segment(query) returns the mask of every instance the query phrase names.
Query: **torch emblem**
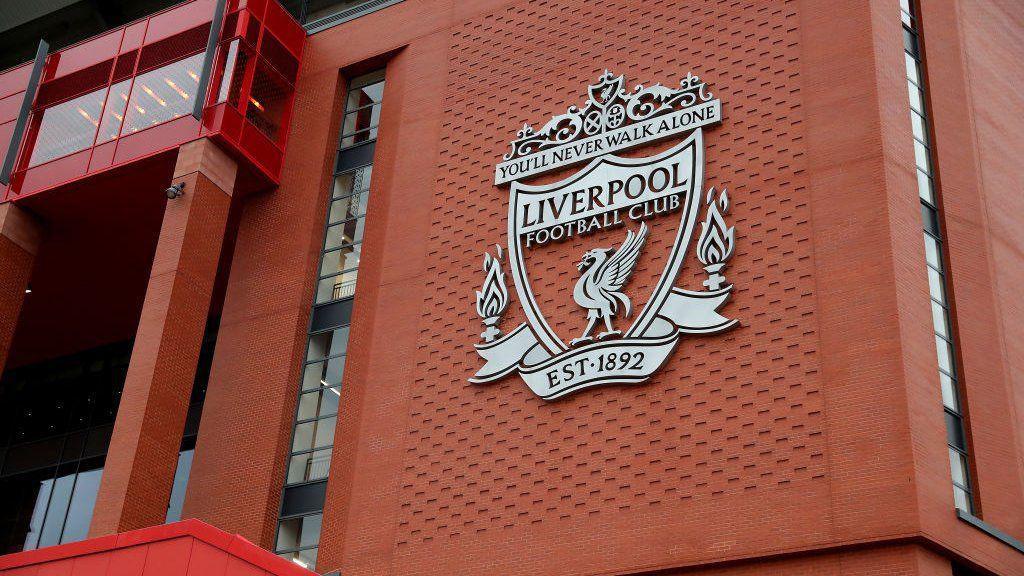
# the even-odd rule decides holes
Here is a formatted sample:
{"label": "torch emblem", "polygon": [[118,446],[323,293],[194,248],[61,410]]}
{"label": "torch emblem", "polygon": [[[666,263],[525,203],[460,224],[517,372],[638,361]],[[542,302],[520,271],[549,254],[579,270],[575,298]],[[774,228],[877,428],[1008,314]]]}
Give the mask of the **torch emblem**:
{"label": "torch emblem", "polygon": [[482,318],[485,329],[481,336],[484,342],[492,342],[501,335],[501,331],[496,327],[507,307],[509,302],[509,295],[504,279],[504,273],[501,268],[501,260],[504,252],[500,246],[496,246],[496,257],[485,252],[483,269],[485,273],[485,279],[481,290],[476,292],[476,308],[478,315]]}
{"label": "torch emblem", "polygon": [[[665,363],[685,336],[717,333],[734,327],[738,322],[719,313],[733,292],[723,272],[735,252],[735,229],[725,221],[731,205],[728,191],[704,190],[704,151],[702,126],[721,122],[721,106],[698,77],[688,73],[676,90],[657,84],[628,93],[624,78],[606,71],[588,90],[590,98],[583,107],[572,106],[536,132],[527,124],[496,169],[495,184],[510,183],[507,248],[501,245],[483,255],[483,280],[475,295],[476,311],[484,326],[475,349],[485,362],[469,382],[487,384],[516,371],[536,395],[549,401],[596,385],[644,383]],[[551,282],[537,282],[528,274],[527,259],[544,258],[542,266],[531,264],[530,270],[561,270],[556,254],[574,268],[575,285],[551,287]],[[526,320],[504,334],[500,325],[512,298],[505,279],[507,269]],[[577,326],[565,320],[567,305],[553,306],[560,322],[549,322],[551,302],[566,302],[552,293],[566,293],[586,315]],[[618,156],[614,152],[662,140],[681,134],[681,140],[646,157]],[[557,181],[538,185],[525,182],[535,175],[589,160],[583,168]],[[697,291],[676,285],[682,268],[696,265],[707,274]],[[583,253],[568,254],[557,246],[568,240],[587,245]],[[638,288],[634,277],[647,275]]]}

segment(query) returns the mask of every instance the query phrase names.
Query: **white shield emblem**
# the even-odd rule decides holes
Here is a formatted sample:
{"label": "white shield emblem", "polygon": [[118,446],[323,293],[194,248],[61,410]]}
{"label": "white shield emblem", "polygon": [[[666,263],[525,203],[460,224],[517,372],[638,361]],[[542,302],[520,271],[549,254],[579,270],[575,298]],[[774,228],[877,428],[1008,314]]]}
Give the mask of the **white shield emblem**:
{"label": "white shield emblem", "polygon": [[[528,320],[503,336],[498,326],[510,300],[502,267],[503,248],[485,256],[485,283],[477,295],[477,310],[486,328],[476,349],[486,362],[470,382],[487,383],[517,370],[533,392],[548,401],[585,388],[606,384],[633,384],[645,381],[669,358],[683,334],[710,333],[727,329],[737,323],[717,313],[732,291],[721,272],[733,250],[733,229],[726,227],[722,215],[728,208],[727,194],[703,193],[703,136],[701,128],[679,120],[702,106],[709,117],[720,109],[717,101],[681,108],[650,106],[651,94],[670,102],[692,104],[686,94],[704,94],[704,85],[689,75],[679,91],[639,87],[631,97],[618,89],[623,80],[606,73],[598,84],[590,87],[591,100],[578,115],[581,124],[599,96],[601,109],[619,107],[630,121],[600,119],[598,127],[581,130],[577,141],[544,142],[530,130],[523,130],[524,171],[542,172],[546,153],[556,160],[566,159],[576,150],[580,159],[595,155],[585,150],[607,150],[574,174],[551,184],[533,185],[511,180],[508,219],[508,264],[517,297]],[[577,266],[579,274],[574,286],[565,286],[580,313],[579,330],[570,335],[555,329],[542,309],[530,273],[529,254],[550,244],[593,235],[604,230],[603,238],[620,238],[614,245],[601,245],[584,251]],[[624,290],[645,253],[651,226],[657,226],[663,238],[669,238],[667,253],[651,260],[665,264],[645,271],[658,273],[644,302],[637,307]],[[685,290],[675,284],[690,251],[701,209],[706,208],[696,256],[709,275],[702,291]],[[610,152],[688,130],[689,134],[681,142],[647,158],[626,158]],[[516,142],[506,167],[515,162]]]}

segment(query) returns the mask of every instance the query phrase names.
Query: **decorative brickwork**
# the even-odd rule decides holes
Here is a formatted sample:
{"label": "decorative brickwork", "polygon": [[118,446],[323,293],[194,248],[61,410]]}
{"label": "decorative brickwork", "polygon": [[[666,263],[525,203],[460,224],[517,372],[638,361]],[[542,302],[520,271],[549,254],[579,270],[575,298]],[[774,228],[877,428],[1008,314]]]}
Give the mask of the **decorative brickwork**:
{"label": "decorative brickwork", "polygon": [[[445,97],[454,112],[444,122],[416,376],[413,385],[398,545],[523,526],[547,520],[645,514],[652,508],[684,507],[690,501],[811,482],[825,478],[822,408],[818,370],[808,203],[802,140],[795,5],[768,6],[759,2],[699,9],[668,2],[641,12],[627,3],[554,5],[538,2],[517,4],[459,25],[452,32],[450,85]],[[723,101],[723,126],[704,130],[708,157],[705,186],[728,187],[736,203],[732,213],[739,234],[731,281],[738,287],[729,308],[744,326],[711,342],[686,338],[662,372],[645,385],[594,391],[548,406],[531,395],[515,377],[483,388],[466,383],[479,362],[469,347],[480,327],[468,301],[479,280],[479,248],[505,238],[508,188],[492,186],[492,169],[519,125],[545,118],[583,100],[583,89],[604,69],[627,71],[628,83],[675,83],[692,68]],[[570,298],[578,257],[593,240],[575,240],[537,250],[545,253],[531,269],[541,306],[560,335],[580,330],[582,314]],[[665,233],[652,235],[628,291],[639,307],[653,288],[673,238]],[[610,21],[623,30],[644,28],[649,41],[629,51],[616,49],[621,41],[604,33]],[[706,41],[687,43],[686,53],[665,58],[666,48],[682,28]],[[689,259],[677,284],[695,290],[704,276],[698,261]],[[727,34],[725,29],[739,25],[751,31],[747,35]],[[571,41],[556,42],[572,21]],[[734,65],[747,59],[760,63],[755,69]],[[667,216],[653,226],[670,229]],[[523,319],[513,316],[504,325],[512,327]]]}

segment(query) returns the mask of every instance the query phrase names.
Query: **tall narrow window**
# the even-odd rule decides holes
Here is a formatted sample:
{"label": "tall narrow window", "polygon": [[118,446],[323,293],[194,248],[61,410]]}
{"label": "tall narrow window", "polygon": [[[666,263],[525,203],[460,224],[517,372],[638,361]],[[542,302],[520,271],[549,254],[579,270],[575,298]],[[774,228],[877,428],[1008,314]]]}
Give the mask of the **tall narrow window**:
{"label": "tall narrow window", "polygon": [[935,343],[937,352],[938,377],[943,403],[952,478],[954,504],[959,509],[972,514],[974,506],[969,473],[969,457],[965,431],[962,401],[960,397],[957,364],[950,312],[950,298],[944,253],[944,239],[941,223],[941,207],[934,181],[933,154],[929,138],[930,122],[924,79],[924,69],[917,17],[911,0],[901,0],[901,13],[916,172],[921,210]]}
{"label": "tall narrow window", "polygon": [[384,72],[378,71],[351,80],[347,94],[333,181],[327,213],[321,259],[316,271],[317,284],[298,398],[294,431],[289,455],[275,548],[276,553],[310,569],[316,565],[323,505],[339,407],[340,389],[349,342],[349,325],[362,246],[368,195],[372,172],[372,161],[384,87]]}

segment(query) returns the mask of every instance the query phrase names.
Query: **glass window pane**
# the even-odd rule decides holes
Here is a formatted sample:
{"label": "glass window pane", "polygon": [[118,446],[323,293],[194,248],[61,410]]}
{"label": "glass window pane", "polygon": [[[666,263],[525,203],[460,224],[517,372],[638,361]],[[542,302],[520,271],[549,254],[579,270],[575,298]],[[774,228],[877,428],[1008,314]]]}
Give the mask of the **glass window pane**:
{"label": "glass window pane", "polygon": [[54,484],[50,501],[38,545],[42,547],[59,544],[73,490],[75,475],[71,474],[57,478]]}
{"label": "glass window pane", "polygon": [[318,545],[321,527],[321,513],[307,516],[282,520],[279,525],[275,549],[279,551],[285,551]]}
{"label": "glass window pane", "polygon": [[923,200],[932,204],[935,204],[934,193],[932,182],[930,176],[920,170],[916,170],[919,196]]}
{"label": "glass window pane", "polygon": [[331,449],[325,449],[293,456],[290,461],[287,482],[290,484],[319,480],[327,477],[329,472],[331,456],[332,452]]}
{"label": "glass window pane", "polygon": [[907,83],[908,90],[911,108],[920,113],[924,113],[923,100],[923,96],[920,89],[912,81],[908,80]]}
{"label": "glass window pane", "polygon": [[947,411],[944,411],[947,431],[947,441],[949,445],[958,448],[964,452],[966,449],[965,436],[962,421],[960,417]]}
{"label": "glass window pane", "polygon": [[954,501],[956,508],[963,510],[966,512],[970,513],[971,511],[968,494],[962,489],[956,486],[953,487],[954,495]]}
{"label": "glass window pane", "polygon": [[945,304],[946,302],[944,296],[943,278],[937,271],[929,267],[928,268],[929,289],[931,297],[938,302]]}
{"label": "glass window pane", "polygon": [[332,197],[336,198],[342,196],[369,191],[372,174],[372,165],[368,165],[355,170],[340,174],[335,178]]}
{"label": "glass window pane", "polygon": [[917,61],[909,54],[905,53],[905,63],[908,79],[919,85],[920,85],[920,77],[918,71]]}
{"label": "glass window pane", "polygon": [[915,161],[918,168],[930,174],[930,167],[928,157],[928,150],[922,143],[915,140],[914,142],[915,154]]}
{"label": "glass window pane", "polygon": [[103,118],[99,132],[98,143],[103,143],[114,139],[119,135],[128,101],[128,95],[127,93],[130,88],[130,79],[116,83],[112,86],[109,94],[103,114]]}
{"label": "glass window pane", "polygon": [[924,240],[926,252],[926,260],[928,264],[940,270],[942,269],[939,244],[932,236],[926,233],[924,236]]}
{"label": "glass window pane", "polygon": [[351,134],[378,126],[381,106],[377,104],[372,106],[354,111],[346,114],[343,121],[342,132],[343,136]]}
{"label": "glass window pane", "polygon": [[[365,226],[365,218],[358,218],[342,222],[328,227],[325,238],[324,250],[328,250],[339,247],[344,244],[359,243],[362,239]],[[347,269],[355,266],[346,266]]]}
{"label": "glass window pane", "polygon": [[194,449],[180,451],[173,481],[171,494],[168,509],[165,520],[165,523],[175,522],[181,519],[181,514],[191,466],[194,453]]}
{"label": "glass window pane", "polygon": [[339,356],[331,359],[327,361],[327,366],[324,375],[323,381],[329,386],[337,386],[341,384],[343,376],[346,359],[346,356]]}
{"label": "glass window pane", "polygon": [[346,111],[351,111],[371,105],[379,105],[382,101],[384,86],[384,82],[382,78],[380,80],[358,87],[354,80],[350,89],[346,103]]}
{"label": "glass window pane", "polygon": [[315,567],[318,549],[316,548],[309,548],[311,549],[300,550],[277,554],[281,557],[306,569],[311,570]]}
{"label": "glass window pane", "polygon": [[302,518],[294,518],[290,519],[282,520],[279,524],[277,537],[275,547],[278,550],[289,550],[297,547],[302,523]]}
{"label": "glass window pane", "polygon": [[193,100],[198,91],[198,77],[193,78],[189,71],[200,69],[205,55],[201,53],[193,56],[137,76],[133,85],[127,108],[127,113],[122,134],[127,135],[152,126],[190,114],[193,106]]}
{"label": "glass window pane", "polygon": [[88,148],[93,144],[99,122],[102,106],[107,93],[107,87],[100,89],[48,108],[43,111],[32,153],[28,165],[33,166]]}
{"label": "glass window pane", "polygon": [[351,218],[365,214],[368,197],[368,193],[365,192],[343,197],[333,201],[330,208],[329,222],[332,223]]}
{"label": "glass window pane", "polygon": [[98,492],[103,469],[99,468],[77,474],[66,521],[60,543],[76,542],[87,538],[94,507]]}
{"label": "glass window pane", "polygon": [[335,415],[338,413],[338,409],[340,397],[340,388],[327,388],[321,392],[321,401],[318,416],[322,417],[330,415]]}
{"label": "glass window pane", "polygon": [[296,425],[295,430],[292,447],[292,451],[301,451],[310,449],[312,445],[314,429],[314,422],[308,422]]}
{"label": "glass window pane", "polygon": [[334,300],[350,297],[354,295],[357,276],[357,270],[350,270],[341,274],[320,280],[318,284],[316,304]]}
{"label": "glass window pane", "polygon": [[935,302],[931,301],[933,321],[933,328],[936,334],[949,338],[949,334],[947,324],[946,310],[942,306]]}
{"label": "glass window pane", "polygon": [[332,197],[337,197],[351,194],[354,192],[355,172],[346,172],[335,177],[333,186]]}
{"label": "glass window pane", "polygon": [[962,486],[967,486],[967,469],[965,460],[962,454],[951,448],[949,450],[949,454],[951,466],[952,480]]}
{"label": "glass window pane", "polygon": [[317,390],[313,392],[300,394],[297,412],[297,420],[307,420],[315,417],[319,406],[320,394]]}
{"label": "glass window pane", "polygon": [[936,336],[936,344],[938,363],[940,368],[949,373],[953,372],[952,360],[953,356],[950,344],[946,340],[939,336]]}
{"label": "glass window pane", "polygon": [[343,247],[339,249],[327,252],[323,255],[323,259],[320,270],[320,276],[324,276],[344,270],[349,270],[358,268],[360,260],[362,245],[357,244]]}
{"label": "glass window pane", "polygon": [[315,449],[333,445],[333,441],[336,423],[336,418],[332,417],[321,420],[315,421],[316,425],[316,430],[314,444]]}
{"label": "glass window pane", "polygon": [[337,414],[338,400],[340,393],[337,388],[329,388],[319,391],[315,391],[304,393],[300,395],[298,414],[298,419],[303,420]]}
{"label": "glass window pane", "polygon": [[939,373],[943,402],[944,406],[955,411],[959,411],[959,407],[956,394],[955,383],[950,376],[941,372]]}
{"label": "glass window pane", "polygon": [[343,373],[346,356],[341,356],[329,360],[307,365],[305,371],[303,382],[303,390],[313,390],[323,387],[340,385]]}
{"label": "glass window pane", "polygon": [[341,148],[350,147],[362,143],[371,141],[377,139],[377,127],[372,128],[343,137],[340,144]]}
{"label": "glass window pane", "polygon": [[25,550],[34,549],[38,547],[43,523],[46,513],[47,507],[52,489],[54,480],[52,478],[41,481],[37,492],[35,504],[24,546]]}
{"label": "glass window pane", "polygon": [[911,110],[912,131],[915,137],[923,142],[928,142],[925,121],[921,114]]}
{"label": "glass window pane", "polygon": [[345,326],[334,330],[315,334],[310,336],[307,360],[314,360],[322,358],[341,354],[346,351],[349,331],[349,326]]}
{"label": "glass window pane", "polygon": [[939,227],[937,211],[932,207],[923,203],[921,204],[922,216],[922,223],[925,231],[930,233],[937,238],[941,238]]}

